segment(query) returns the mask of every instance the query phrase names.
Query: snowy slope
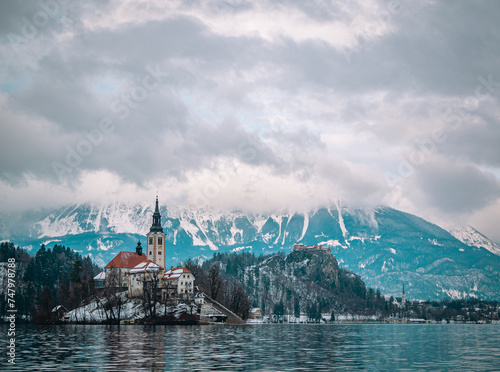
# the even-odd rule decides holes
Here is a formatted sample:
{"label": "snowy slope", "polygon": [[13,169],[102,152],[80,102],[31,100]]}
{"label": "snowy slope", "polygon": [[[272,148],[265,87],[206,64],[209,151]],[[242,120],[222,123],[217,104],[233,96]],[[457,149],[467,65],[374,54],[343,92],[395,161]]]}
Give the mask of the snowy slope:
{"label": "snowy slope", "polygon": [[470,226],[464,226],[460,227],[456,227],[450,228],[447,230],[456,238],[465,244],[469,246],[482,247],[497,255],[500,255],[500,247],[493,242],[474,228]]}

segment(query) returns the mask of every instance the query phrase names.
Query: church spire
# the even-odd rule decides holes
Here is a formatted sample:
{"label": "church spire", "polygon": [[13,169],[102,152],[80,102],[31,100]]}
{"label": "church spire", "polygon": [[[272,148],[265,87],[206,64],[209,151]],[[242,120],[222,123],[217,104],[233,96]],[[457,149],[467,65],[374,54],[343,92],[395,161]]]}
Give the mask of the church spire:
{"label": "church spire", "polygon": [[158,196],[156,196],[156,199],[155,210],[153,214],[153,218],[152,225],[150,229],[150,232],[163,232],[163,230],[161,224],[161,216],[159,210],[158,200]]}

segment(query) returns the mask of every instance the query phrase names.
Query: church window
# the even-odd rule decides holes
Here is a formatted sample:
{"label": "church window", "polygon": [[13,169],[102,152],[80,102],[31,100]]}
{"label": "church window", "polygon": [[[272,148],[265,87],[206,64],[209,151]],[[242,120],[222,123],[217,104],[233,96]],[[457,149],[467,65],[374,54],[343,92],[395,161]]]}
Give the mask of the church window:
{"label": "church window", "polygon": [[161,255],[163,253],[160,251],[158,251],[158,255]]}
{"label": "church window", "polygon": [[158,244],[161,245],[162,245],[162,238],[160,237],[158,237]]}
{"label": "church window", "polygon": [[151,236],[149,239],[149,244],[152,245],[153,243],[153,239]]}
{"label": "church window", "polygon": [[152,255],[152,251],[151,252],[150,250],[149,255]]}

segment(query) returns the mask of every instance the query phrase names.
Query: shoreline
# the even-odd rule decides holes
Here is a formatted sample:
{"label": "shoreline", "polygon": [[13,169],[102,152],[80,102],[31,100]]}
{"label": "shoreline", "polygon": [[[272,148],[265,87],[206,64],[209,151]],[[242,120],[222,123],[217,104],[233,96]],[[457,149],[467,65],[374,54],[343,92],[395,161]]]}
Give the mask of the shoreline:
{"label": "shoreline", "polygon": [[[283,325],[304,326],[323,326],[346,325],[360,325],[364,324],[369,325],[455,325],[500,325],[500,320],[486,321],[452,321],[448,322],[444,321],[429,321],[421,322],[399,321],[338,321],[323,323],[291,323],[285,322],[281,323],[277,322],[246,322],[243,324],[235,324],[223,322],[211,322],[195,320],[163,320],[159,319],[154,321],[142,320],[123,320],[119,323],[113,322],[72,322],[64,321],[45,323],[37,323],[26,321],[19,322],[18,325],[51,326],[89,325],[110,326],[154,326],[158,325],[193,326],[267,326]],[[10,324],[7,322],[1,321],[0,326]]]}

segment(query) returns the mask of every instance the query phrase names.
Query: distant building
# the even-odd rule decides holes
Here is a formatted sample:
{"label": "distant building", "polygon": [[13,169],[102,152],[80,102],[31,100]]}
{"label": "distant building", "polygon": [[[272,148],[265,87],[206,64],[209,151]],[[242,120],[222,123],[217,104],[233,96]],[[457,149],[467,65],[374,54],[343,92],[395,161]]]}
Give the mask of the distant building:
{"label": "distant building", "polygon": [[307,248],[307,247],[304,243],[300,243],[296,242],[293,246],[293,251],[302,250],[308,249]]}
{"label": "distant building", "polygon": [[51,312],[51,320],[53,321],[57,321],[62,320],[66,313],[68,313],[68,311],[63,305],[59,305],[55,307],[54,307]]}
{"label": "distant building", "polygon": [[251,308],[249,314],[249,319],[260,320],[264,319],[263,318],[262,310],[259,308],[253,307],[255,308]]}
{"label": "distant building", "polygon": [[296,242],[293,246],[293,251],[313,251],[311,252],[318,251],[325,251],[331,253],[331,249],[330,248],[320,244],[320,245],[315,244],[311,246],[307,246],[303,243],[300,243]]}

